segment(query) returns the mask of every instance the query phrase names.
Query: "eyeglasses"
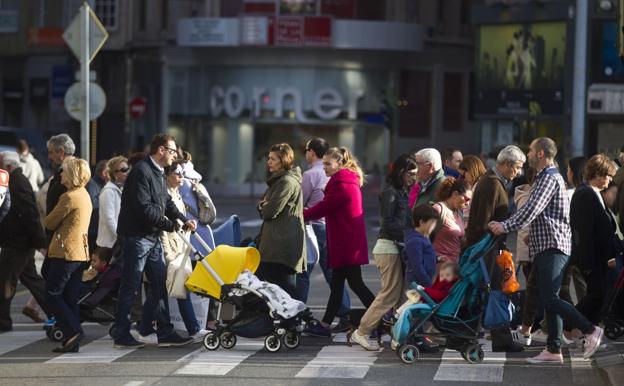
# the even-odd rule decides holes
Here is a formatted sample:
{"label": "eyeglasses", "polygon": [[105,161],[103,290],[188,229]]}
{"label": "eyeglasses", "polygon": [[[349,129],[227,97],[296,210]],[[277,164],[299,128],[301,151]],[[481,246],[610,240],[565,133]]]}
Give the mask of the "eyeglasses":
{"label": "eyeglasses", "polygon": [[173,155],[177,154],[177,149],[172,149],[166,146],[163,145],[161,146],[169,152],[169,154]]}
{"label": "eyeglasses", "polygon": [[128,173],[130,169],[129,167],[123,167],[125,168],[121,168],[114,171],[116,173],[120,173],[118,172],[124,173]]}

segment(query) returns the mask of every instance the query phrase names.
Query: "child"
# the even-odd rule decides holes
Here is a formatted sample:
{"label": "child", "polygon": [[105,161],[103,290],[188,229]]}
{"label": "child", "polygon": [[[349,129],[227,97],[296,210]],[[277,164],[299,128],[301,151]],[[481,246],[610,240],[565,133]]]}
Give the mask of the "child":
{"label": "child", "polygon": [[[424,291],[434,302],[439,303],[447,297],[451,289],[459,278],[459,267],[456,263],[448,261],[442,264],[438,278],[436,280],[431,287],[426,287]],[[408,299],[397,311],[397,319],[401,317],[403,312],[412,304],[421,303],[425,303],[416,289],[407,290],[406,295]]]}
{"label": "child", "polygon": [[109,269],[109,265],[112,257],[112,249],[109,248],[97,247],[91,255],[90,265],[89,269],[85,270],[83,274],[82,281],[85,282],[89,282],[93,280],[100,274],[104,273]]}

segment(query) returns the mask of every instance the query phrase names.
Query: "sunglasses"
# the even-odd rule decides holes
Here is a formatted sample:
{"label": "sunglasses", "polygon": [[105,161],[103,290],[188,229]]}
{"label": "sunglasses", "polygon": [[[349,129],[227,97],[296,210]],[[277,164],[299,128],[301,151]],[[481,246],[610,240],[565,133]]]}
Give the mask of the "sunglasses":
{"label": "sunglasses", "polygon": [[118,172],[124,173],[128,173],[130,169],[129,167],[125,167],[123,168],[122,168],[115,170],[116,173],[120,173]]}

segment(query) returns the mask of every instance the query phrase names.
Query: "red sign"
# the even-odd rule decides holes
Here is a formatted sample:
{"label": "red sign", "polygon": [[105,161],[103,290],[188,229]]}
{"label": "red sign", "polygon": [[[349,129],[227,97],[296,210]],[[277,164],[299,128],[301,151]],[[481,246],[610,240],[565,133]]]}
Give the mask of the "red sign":
{"label": "red sign", "polygon": [[[331,47],[332,41],[332,18],[327,16],[308,16],[304,17],[278,17],[275,29],[275,45],[297,47],[308,46]],[[271,35],[268,40],[272,43]]]}
{"label": "red sign", "polygon": [[330,47],[332,43],[332,18],[325,16],[315,16],[311,17],[305,17],[304,22],[304,45],[309,46],[315,46]]}
{"label": "red sign", "polygon": [[64,46],[65,43],[62,37],[63,32],[64,32],[62,28],[49,27],[45,27],[39,28],[33,27],[28,29],[27,36],[27,40],[30,45],[39,46]]}
{"label": "red sign", "polygon": [[355,18],[356,14],[355,0],[321,0],[321,15],[331,15],[337,18],[346,19],[351,19]]}
{"label": "red sign", "polygon": [[277,20],[276,29],[275,44],[279,46],[303,46],[303,37],[304,25],[303,18],[299,17],[279,17]]}
{"label": "red sign", "polygon": [[243,13],[256,14],[276,14],[276,4],[275,0],[245,0],[243,8]]}
{"label": "red sign", "polygon": [[146,110],[146,100],[143,98],[135,98],[129,102],[129,111],[130,115],[134,118],[139,118],[143,116]]}

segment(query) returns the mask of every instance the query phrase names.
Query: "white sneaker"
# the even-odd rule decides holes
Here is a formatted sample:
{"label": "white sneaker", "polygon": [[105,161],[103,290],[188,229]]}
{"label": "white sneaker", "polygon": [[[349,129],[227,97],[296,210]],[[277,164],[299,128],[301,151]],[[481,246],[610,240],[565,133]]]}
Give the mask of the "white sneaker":
{"label": "white sneaker", "polygon": [[600,347],[604,332],[604,329],[594,325],[595,329],[593,333],[585,336],[585,341],[583,357],[585,359],[587,359],[594,355],[595,353]]}
{"label": "white sneaker", "polygon": [[526,359],[527,363],[534,364],[563,364],[563,357],[561,353],[555,354],[549,352],[545,349],[538,355],[534,357]]}
{"label": "white sneaker", "polygon": [[158,345],[158,339],[156,334],[154,333],[151,334],[146,336],[141,335],[138,330],[134,329],[130,329],[130,333],[134,339],[138,341],[147,345]]}
{"label": "white sneaker", "polygon": [[193,338],[193,343],[198,343],[202,342],[204,338],[210,331],[205,329],[200,329],[198,332],[191,336],[192,340]]}
{"label": "white sneaker", "polygon": [[363,347],[365,349],[369,351],[378,351],[379,347],[376,342],[374,343],[370,341],[368,337],[359,333],[356,329],[351,336],[351,340],[356,343]]}
{"label": "white sneaker", "polygon": [[531,338],[533,342],[544,343],[546,343],[549,336],[540,329],[535,332],[531,334]]}
{"label": "white sneaker", "polygon": [[531,344],[532,339],[531,334],[527,335],[525,335],[522,331],[520,327],[519,326],[516,330],[512,330],[511,332],[513,340],[518,343],[525,346],[530,346]]}

